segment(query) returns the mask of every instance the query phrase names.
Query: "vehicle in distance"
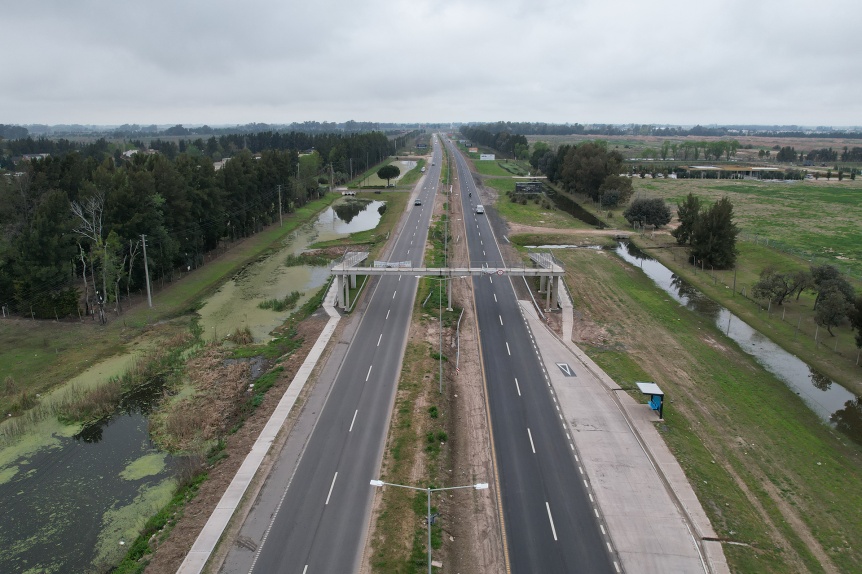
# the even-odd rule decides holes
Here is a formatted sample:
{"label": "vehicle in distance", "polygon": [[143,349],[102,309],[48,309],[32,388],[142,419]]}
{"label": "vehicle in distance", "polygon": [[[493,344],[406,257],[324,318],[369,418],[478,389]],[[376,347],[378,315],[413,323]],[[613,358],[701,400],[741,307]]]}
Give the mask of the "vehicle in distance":
{"label": "vehicle in distance", "polygon": [[417,206],[421,206],[422,204],[421,199],[417,199],[414,201],[414,205]]}
{"label": "vehicle in distance", "polygon": [[484,206],[480,204],[476,206],[476,211],[475,209],[476,214],[483,214],[485,213]]}

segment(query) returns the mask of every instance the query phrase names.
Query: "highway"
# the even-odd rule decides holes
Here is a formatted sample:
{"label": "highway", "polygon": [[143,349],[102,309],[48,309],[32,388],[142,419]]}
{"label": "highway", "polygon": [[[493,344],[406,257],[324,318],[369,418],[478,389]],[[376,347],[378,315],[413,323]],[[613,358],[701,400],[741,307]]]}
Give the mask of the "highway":
{"label": "highway", "polygon": [[[374,491],[368,483],[378,475],[418,280],[413,276],[382,277],[373,288],[370,301],[301,458],[266,531],[256,550],[250,572],[290,574],[345,573],[358,571],[367,530]],[[434,165],[429,166],[419,194],[422,206],[414,206],[412,197],[409,204],[410,212],[389,257],[390,261],[411,261],[415,267],[421,264],[442,163],[439,138],[434,138]]]}
{"label": "highway", "polygon": [[[490,413],[509,564],[513,573],[616,573],[608,548],[608,539],[599,528],[596,508],[585,488],[583,473],[575,458],[574,447],[565,427],[558,403],[535,350],[532,336],[521,314],[511,280],[507,276],[492,275],[472,279]],[[451,142],[446,142],[455,158],[471,266],[503,267],[503,259],[486,214],[475,214],[479,196],[465,160]]]}

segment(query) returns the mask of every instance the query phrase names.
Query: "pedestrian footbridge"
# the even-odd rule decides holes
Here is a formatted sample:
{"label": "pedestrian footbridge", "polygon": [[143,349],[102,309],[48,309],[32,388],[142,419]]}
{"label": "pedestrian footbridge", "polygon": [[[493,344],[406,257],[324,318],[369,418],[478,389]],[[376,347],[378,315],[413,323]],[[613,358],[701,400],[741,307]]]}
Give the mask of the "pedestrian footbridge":
{"label": "pedestrian footbridge", "polygon": [[472,266],[458,267],[414,267],[411,261],[400,262],[384,261],[374,261],[372,265],[363,265],[369,256],[369,252],[348,252],[331,266],[330,273],[336,278],[337,292],[337,302],[343,310],[350,307],[350,289],[355,288],[357,276],[375,275],[379,276],[392,275],[432,276],[447,280],[460,277],[503,276],[516,277],[540,277],[540,293],[545,295],[547,309],[557,308],[558,303],[559,283],[566,272],[549,252],[529,252],[531,266],[516,266],[493,264],[483,264],[477,267]]}

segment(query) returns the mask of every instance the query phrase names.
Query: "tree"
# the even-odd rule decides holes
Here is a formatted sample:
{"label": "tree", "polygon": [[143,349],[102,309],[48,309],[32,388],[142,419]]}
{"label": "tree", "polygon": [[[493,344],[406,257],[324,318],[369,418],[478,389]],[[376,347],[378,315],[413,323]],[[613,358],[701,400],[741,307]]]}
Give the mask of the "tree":
{"label": "tree", "polygon": [[777,305],[781,305],[786,297],[790,296],[794,290],[794,281],[792,273],[780,272],[772,267],[767,267],[761,272],[759,281],[753,285],[752,292],[755,297],[763,299],[768,299],[773,303]]}
{"label": "tree", "polygon": [[599,188],[601,203],[602,207],[612,207],[627,202],[633,194],[633,189],[631,179],[627,177],[616,174],[612,174],[607,176]]}
{"label": "tree", "polygon": [[691,238],[691,255],[698,261],[715,268],[722,269],[733,267],[737,255],[736,244],[736,237],[739,231],[733,220],[733,206],[727,197],[723,197],[700,216],[694,226]]}
{"label": "tree", "polygon": [[387,180],[387,187],[389,187],[389,183],[391,178],[397,178],[400,174],[400,170],[396,165],[389,164],[380,168],[377,172],[378,178]]}
{"label": "tree", "polygon": [[677,228],[671,231],[672,236],[676,238],[677,243],[680,245],[690,244],[694,227],[700,215],[700,200],[691,193],[689,193],[684,202],[677,204],[677,214],[680,224]]}
{"label": "tree", "polygon": [[561,166],[560,181],[567,190],[588,195],[595,201],[599,201],[599,188],[609,175],[618,175],[621,170],[623,159],[620,153],[615,151],[608,152],[606,144],[602,142],[588,142],[567,149],[566,154]]}
{"label": "tree", "polygon": [[668,223],[671,219],[671,214],[670,209],[662,198],[650,198],[648,199],[636,199],[631,204],[623,213],[623,217],[632,225],[638,224],[643,225],[652,225],[660,227]]}
{"label": "tree", "polygon": [[796,293],[796,300],[798,301],[803,291],[812,288],[814,285],[813,278],[809,270],[797,270],[792,273],[793,286],[793,290],[791,294]]}
{"label": "tree", "polygon": [[844,294],[837,291],[830,291],[821,300],[815,311],[815,321],[820,327],[825,327],[831,336],[835,335],[831,332],[831,328],[839,325],[848,315],[851,306]]}
{"label": "tree", "polygon": [[852,301],[855,295],[855,291],[851,284],[844,278],[836,267],[828,264],[811,267],[811,274],[815,288],[818,294],[815,300],[814,307],[816,309],[820,303],[829,293],[834,291],[840,293],[848,302]]}
{"label": "tree", "polygon": [[854,303],[848,311],[848,317],[852,327],[855,331],[855,341],[858,348],[862,348],[862,294],[856,298]]}

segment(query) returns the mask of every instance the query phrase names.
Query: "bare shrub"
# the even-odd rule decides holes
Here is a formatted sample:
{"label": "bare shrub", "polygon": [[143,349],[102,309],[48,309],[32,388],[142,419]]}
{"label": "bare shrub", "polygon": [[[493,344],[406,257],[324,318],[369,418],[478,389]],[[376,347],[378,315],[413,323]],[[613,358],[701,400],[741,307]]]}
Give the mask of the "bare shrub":
{"label": "bare shrub", "polygon": [[7,396],[11,396],[15,394],[20,391],[18,384],[11,375],[7,375],[4,380],[3,394]]}
{"label": "bare shrub", "polygon": [[238,329],[227,337],[228,340],[238,345],[243,345],[253,343],[254,341],[252,334],[249,327],[245,326],[244,328]]}

